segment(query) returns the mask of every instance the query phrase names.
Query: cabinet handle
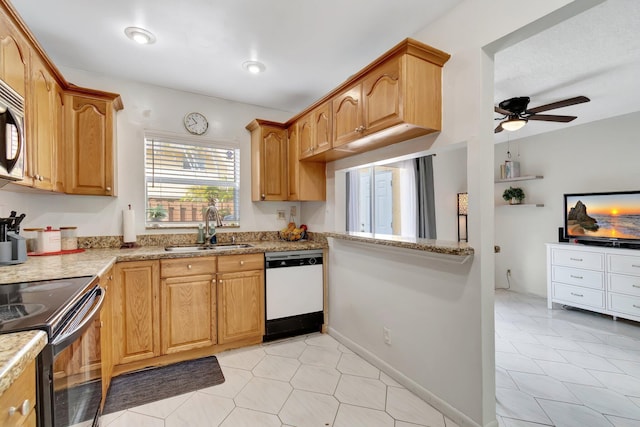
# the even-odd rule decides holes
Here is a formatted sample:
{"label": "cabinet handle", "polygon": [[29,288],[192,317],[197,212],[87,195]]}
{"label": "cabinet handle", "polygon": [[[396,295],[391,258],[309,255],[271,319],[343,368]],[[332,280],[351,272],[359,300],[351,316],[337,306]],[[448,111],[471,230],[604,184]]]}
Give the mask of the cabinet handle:
{"label": "cabinet handle", "polygon": [[584,278],[581,276],[570,275],[571,278],[579,279],[581,280]]}
{"label": "cabinet handle", "polygon": [[242,261],[241,259],[240,264],[242,267],[245,263],[245,261],[243,260]]}
{"label": "cabinet handle", "polygon": [[578,258],[571,258],[570,256],[570,260],[573,261],[582,262],[583,260],[584,259]]}
{"label": "cabinet handle", "polygon": [[20,412],[22,416],[24,416],[28,414],[30,409],[30,403],[29,399],[25,399],[20,407],[20,408],[13,407],[13,406],[9,407],[8,412],[10,417],[14,415],[16,412]]}
{"label": "cabinet handle", "polygon": [[266,196],[264,195],[266,194],[261,194],[261,199],[264,200]]}
{"label": "cabinet handle", "polygon": [[188,264],[187,267],[188,269],[192,269],[192,265],[190,264]]}
{"label": "cabinet handle", "polygon": [[110,192],[111,191],[111,187],[107,187],[105,188],[107,192],[108,190]]}
{"label": "cabinet handle", "polygon": [[571,295],[578,297],[584,297],[584,295],[583,294],[579,294],[572,292],[571,291]]}
{"label": "cabinet handle", "polygon": [[111,280],[109,281],[113,280],[113,276],[111,274],[108,278],[108,280]]}
{"label": "cabinet handle", "polygon": [[43,176],[39,176],[38,180],[39,178],[39,181],[43,181],[44,179],[44,177]]}

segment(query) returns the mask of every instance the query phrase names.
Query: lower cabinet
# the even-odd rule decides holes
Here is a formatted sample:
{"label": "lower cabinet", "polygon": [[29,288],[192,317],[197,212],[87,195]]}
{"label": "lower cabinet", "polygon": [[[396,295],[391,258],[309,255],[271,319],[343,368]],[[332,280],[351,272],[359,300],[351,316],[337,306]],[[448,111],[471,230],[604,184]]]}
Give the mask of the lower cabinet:
{"label": "lower cabinet", "polygon": [[113,324],[112,307],[113,293],[115,290],[113,283],[114,268],[112,267],[107,272],[100,276],[100,284],[105,291],[105,298],[100,317],[101,332],[100,335],[101,370],[102,378],[102,405],[104,405],[108,389],[109,389],[113,371],[113,344],[112,340],[113,332]]}
{"label": "lower cabinet", "polygon": [[119,365],[155,357],[160,355],[160,335],[159,318],[160,314],[159,285],[159,261],[154,259],[149,261],[137,261],[118,263],[115,267],[115,279],[112,303],[113,325],[113,336],[114,364]]}
{"label": "lower cabinet", "polygon": [[[0,426],[7,427],[36,427],[36,413],[35,409],[36,401],[36,376],[35,359],[27,366],[23,372],[5,392],[0,397]],[[15,410],[10,412],[10,407]]]}
{"label": "lower cabinet", "polygon": [[236,341],[255,338],[253,339],[261,340],[264,333],[264,324],[265,320],[264,307],[264,256],[260,254],[252,254],[248,255],[232,255],[220,258],[218,268],[218,300],[219,304],[218,311],[219,333],[218,339],[220,344],[225,344]]}
{"label": "lower cabinet", "polygon": [[161,354],[167,354],[215,345],[217,335],[216,326],[216,259],[212,257],[189,259],[173,259],[161,261],[161,344]]}

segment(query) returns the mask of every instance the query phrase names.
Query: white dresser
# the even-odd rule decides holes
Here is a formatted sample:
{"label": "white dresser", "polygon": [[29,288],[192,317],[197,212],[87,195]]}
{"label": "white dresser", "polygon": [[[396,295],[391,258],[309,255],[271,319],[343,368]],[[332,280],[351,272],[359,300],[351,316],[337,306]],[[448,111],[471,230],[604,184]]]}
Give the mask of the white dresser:
{"label": "white dresser", "polygon": [[554,303],[572,306],[640,322],[640,250],[635,250],[562,243],[547,244],[547,284],[548,308],[552,308]]}

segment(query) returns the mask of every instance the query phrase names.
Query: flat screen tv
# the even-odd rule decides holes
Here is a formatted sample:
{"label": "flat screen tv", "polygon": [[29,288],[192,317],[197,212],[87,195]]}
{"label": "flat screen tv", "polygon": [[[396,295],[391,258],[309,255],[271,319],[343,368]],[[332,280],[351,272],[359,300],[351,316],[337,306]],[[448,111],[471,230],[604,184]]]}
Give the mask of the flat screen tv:
{"label": "flat screen tv", "polygon": [[580,243],[640,248],[640,190],[636,191],[569,194],[564,194],[564,222],[565,238],[572,240],[577,239]]}

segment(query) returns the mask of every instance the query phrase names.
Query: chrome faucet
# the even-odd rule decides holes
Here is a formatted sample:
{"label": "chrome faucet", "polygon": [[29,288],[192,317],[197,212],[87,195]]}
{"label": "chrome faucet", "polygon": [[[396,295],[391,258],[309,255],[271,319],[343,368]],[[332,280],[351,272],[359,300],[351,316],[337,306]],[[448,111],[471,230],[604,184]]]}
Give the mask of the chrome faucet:
{"label": "chrome faucet", "polygon": [[[215,205],[216,204],[211,204],[206,210],[204,214],[205,230],[205,238],[211,243],[215,243],[212,241],[215,234],[215,227],[218,226],[218,227],[222,226],[222,221],[220,217],[219,213]],[[210,219],[214,219],[215,223],[212,228],[210,224]]]}

